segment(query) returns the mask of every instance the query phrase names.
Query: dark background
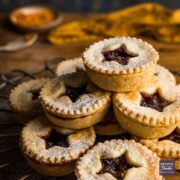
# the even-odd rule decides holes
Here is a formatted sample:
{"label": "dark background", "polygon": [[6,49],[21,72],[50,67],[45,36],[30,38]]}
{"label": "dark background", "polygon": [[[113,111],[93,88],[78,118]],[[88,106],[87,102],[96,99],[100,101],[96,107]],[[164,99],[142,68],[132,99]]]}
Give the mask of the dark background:
{"label": "dark background", "polygon": [[0,0],[0,11],[2,12],[6,12],[11,11],[11,10],[24,5],[37,4],[45,4],[53,7],[56,9],[63,10],[61,11],[68,12],[68,11],[75,12],[107,12],[119,9],[125,7],[141,3],[150,2],[156,2],[166,6],[170,8],[180,8],[180,0],[155,0],[151,1],[145,0]]}

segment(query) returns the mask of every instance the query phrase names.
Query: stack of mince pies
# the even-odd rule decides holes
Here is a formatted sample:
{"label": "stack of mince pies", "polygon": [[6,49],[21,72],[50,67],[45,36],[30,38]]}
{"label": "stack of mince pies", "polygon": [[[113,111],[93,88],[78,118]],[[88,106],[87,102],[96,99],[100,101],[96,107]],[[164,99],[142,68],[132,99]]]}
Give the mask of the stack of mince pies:
{"label": "stack of mince pies", "polygon": [[[100,179],[105,180],[124,179],[131,180],[135,178],[139,180],[160,180],[162,177],[159,172],[159,163],[160,159],[174,160],[176,169],[180,170],[180,85],[176,85],[176,80],[172,73],[165,68],[157,64],[159,56],[156,50],[149,44],[139,39],[128,37],[116,37],[97,42],[91,45],[83,52],[82,57],[62,61],[58,64],[55,72],[57,77],[50,79],[38,79],[25,82],[12,90],[10,97],[10,103],[15,112],[24,116],[22,117],[18,116],[20,122],[26,124],[22,131],[20,139],[20,148],[29,165],[38,172],[50,176],[64,176],[75,172],[77,179],[84,180],[89,179],[93,180]],[[37,118],[29,121],[32,116]]]}

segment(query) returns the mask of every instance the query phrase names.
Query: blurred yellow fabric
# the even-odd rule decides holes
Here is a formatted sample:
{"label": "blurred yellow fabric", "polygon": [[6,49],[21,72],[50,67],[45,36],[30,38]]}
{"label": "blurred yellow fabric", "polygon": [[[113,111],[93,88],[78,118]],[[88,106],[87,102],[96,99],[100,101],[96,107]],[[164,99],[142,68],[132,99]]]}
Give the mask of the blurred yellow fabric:
{"label": "blurred yellow fabric", "polygon": [[50,32],[48,39],[51,43],[56,44],[61,44],[77,42],[92,41],[115,36],[141,36],[150,37],[155,39],[159,41],[168,42],[173,42],[180,43],[180,9],[174,10],[170,10],[165,7],[158,4],[146,3],[147,4],[142,4],[134,6],[124,9],[105,15],[99,15],[94,18],[70,23],[63,26],[60,26]]}

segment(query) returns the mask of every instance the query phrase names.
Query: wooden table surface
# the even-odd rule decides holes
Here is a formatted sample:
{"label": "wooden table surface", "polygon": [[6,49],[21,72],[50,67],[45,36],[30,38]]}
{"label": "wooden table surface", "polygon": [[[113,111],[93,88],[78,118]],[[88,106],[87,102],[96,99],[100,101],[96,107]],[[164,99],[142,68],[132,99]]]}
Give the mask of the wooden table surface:
{"label": "wooden table surface", "polygon": [[[26,49],[19,51],[11,53],[4,53],[0,52],[0,73],[9,71],[10,70],[18,68],[19,69],[32,70],[32,69],[41,67],[45,59],[61,56],[67,58],[79,56],[90,43],[83,43],[63,45],[59,46],[50,44],[46,39],[44,34],[34,45]],[[180,44],[170,44],[158,42],[154,40],[146,39],[149,42],[155,47],[158,52],[159,50],[160,58],[159,63],[172,70],[176,71],[180,70]],[[1,36],[0,41],[0,45],[15,37],[16,33],[12,30],[10,30],[11,27],[2,21],[0,21],[0,32]],[[73,20],[81,20],[93,16],[90,14],[84,14],[78,13],[74,14],[68,13],[70,14],[64,14],[63,24],[69,22]],[[4,19],[4,15],[0,15],[0,19]],[[178,82],[180,82],[180,78],[178,78]]]}
{"label": "wooden table surface", "polygon": [[[50,44],[46,39],[46,34],[40,36],[40,38],[34,45],[23,50],[11,53],[4,53],[0,52],[0,74],[7,72],[13,69],[21,69],[29,71],[34,71],[35,69],[39,69],[43,67],[44,61],[50,58],[59,57],[71,58],[79,56],[90,43],[90,42],[85,43],[71,44],[58,46]],[[160,57],[159,64],[163,65],[173,71],[180,71],[180,44],[170,44],[158,42],[154,40],[149,39],[145,39],[153,45],[158,52],[159,50]],[[11,39],[15,38],[19,35],[11,25],[5,21],[6,15],[0,13],[0,32],[1,36],[0,41],[0,45],[6,43]],[[81,20],[93,16],[92,14],[85,14],[77,13],[75,14],[69,13],[64,15],[63,24],[69,22],[73,20]],[[3,177],[9,177],[7,172],[7,176],[1,174],[1,169],[0,172],[0,179],[7,179]],[[179,175],[175,177],[171,177],[167,178],[169,180],[174,179],[179,179]],[[180,83],[180,77],[177,77],[177,82]],[[0,130],[3,131],[4,125]],[[2,123],[0,119],[0,126]],[[10,131],[11,128],[7,130]],[[1,91],[0,94],[1,96]],[[5,105],[0,105],[3,106]]]}

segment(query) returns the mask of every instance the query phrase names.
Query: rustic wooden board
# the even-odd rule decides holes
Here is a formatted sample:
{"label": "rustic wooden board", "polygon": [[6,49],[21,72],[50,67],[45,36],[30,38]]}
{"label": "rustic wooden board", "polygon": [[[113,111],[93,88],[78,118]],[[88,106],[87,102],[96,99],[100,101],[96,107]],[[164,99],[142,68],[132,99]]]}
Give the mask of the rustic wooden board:
{"label": "rustic wooden board", "polygon": [[[9,84],[0,90],[0,179],[4,180],[23,179],[57,179],[55,178],[49,178],[39,175],[28,166],[25,161],[19,150],[18,143],[18,137],[22,126],[17,124],[15,118],[14,114],[12,113],[8,104],[8,96],[9,92],[13,85]],[[42,35],[36,44],[24,50],[12,53],[0,53],[0,73],[6,73],[14,69],[22,69],[30,72],[34,71],[33,72],[43,68],[44,66],[44,61],[56,57],[64,57],[69,58],[79,56],[83,51],[91,42],[84,43],[74,44],[59,46],[52,45],[45,40],[46,35]],[[163,65],[173,71],[180,71],[180,44],[170,44],[160,43],[153,40],[147,39],[146,40],[153,44],[155,48],[159,51],[160,55],[160,59],[159,63]],[[4,22],[5,15],[0,15],[0,32],[1,36],[0,41],[0,45],[6,42],[10,39],[18,36],[18,33],[9,29],[10,25]],[[88,14],[65,14],[63,23],[68,22],[74,20],[79,20],[92,16]],[[71,175],[64,178],[56,178],[59,179],[75,179],[75,175]],[[167,178],[168,179],[179,179],[179,175]],[[180,82],[180,77],[177,76],[177,81]],[[2,84],[2,80],[0,80],[0,88]]]}

